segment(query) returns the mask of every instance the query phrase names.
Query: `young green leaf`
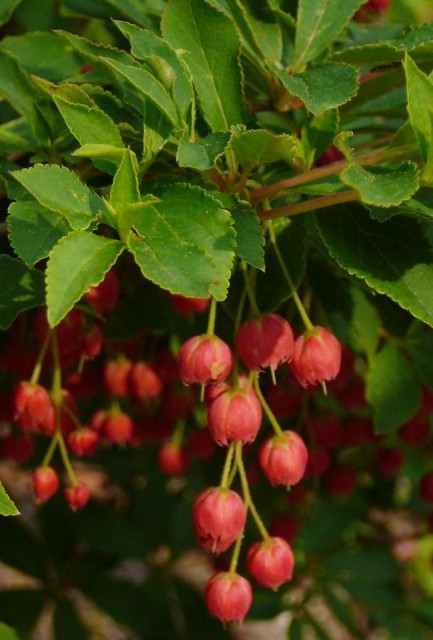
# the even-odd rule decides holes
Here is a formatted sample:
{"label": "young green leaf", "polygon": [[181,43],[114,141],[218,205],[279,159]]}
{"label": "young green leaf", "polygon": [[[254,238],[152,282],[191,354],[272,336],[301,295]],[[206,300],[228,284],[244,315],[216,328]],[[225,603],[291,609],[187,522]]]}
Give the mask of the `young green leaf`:
{"label": "young green leaf", "polygon": [[0,329],[5,330],[9,327],[17,315],[23,311],[31,308],[43,305],[45,300],[44,281],[44,274],[40,271],[26,267],[21,261],[13,258],[8,255],[0,255],[0,281],[2,285],[0,289]]}
{"label": "young green leaf", "polygon": [[[0,515],[4,516],[19,515],[19,512],[16,506],[8,495],[3,485],[0,480]],[[1,626],[0,628],[0,634],[1,632]]]}
{"label": "young green leaf", "polygon": [[83,231],[74,231],[59,242],[50,254],[46,274],[47,300],[47,315],[50,326],[54,327],[60,322],[90,287],[98,285],[116,261],[124,247],[122,242],[110,239]]}
{"label": "young green leaf", "polygon": [[366,380],[367,384],[366,389],[367,398],[373,409],[375,429],[377,433],[386,433],[394,430],[406,422],[415,415],[419,407],[421,398],[420,382],[414,369],[398,348],[391,344],[386,344],[379,353],[371,358]]}
{"label": "young green leaf", "polygon": [[210,134],[205,137],[194,142],[190,142],[185,135],[181,138],[176,157],[177,161],[181,167],[190,167],[202,171],[210,170],[215,164],[218,158],[223,154],[227,147],[231,137],[230,133],[219,132]]}
{"label": "young green leaf", "polygon": [[395,217],[386,222],[380,223],[373,221],[365,210],[357,204],[340,208],[334,211],[324,212],[316,215],[316,222],[321,236],[331,255],[339,265],[350,273],[362,279],[379,293],[385,294],[416,317],[433,326],[433,291],[430,285],[433,278],[433,250],[424,236],[422,228],[415,220],[399,217]]}
{"label": "young green leaf", "polygon": [[289,134],[276,134],[263,129],[244,131],[233,135],[230,145],[239,163],[245,167],[251,168],[263,164],[281,161],[282,160],[291,164],[298,158],[301,145],[300,141],[295,135]]}
{"label": "young green leaf", "polygon": [[300,0],[298,7],[296,35],[295,39],[294,62],[292,66],[292,71],[302,71],[307,63],[318,57],[336,37],[365,0],[347,0],[343,3],[339,0]]}
{"label": "young green leaf", "polygon": [[140,196],[137,172],[137,160],[135,154],[127,148],[124,152],[123,158],[114,177],[110,195],[110,204],[119,215],[127,207],[140,201]]}
{"label": "young green leaf", "polygon": [[89,227],[98,215],[105,213],[105,206],[102,199],[83,183],[79,179],[77,175],[65,167],[60,167],[56,165],[45,165],[39,164],[31,168],[13,172],[12,176],[44,207],[63,215],[73,229],[85,229]]}
{"label": "young green leaf", "polygon": [[410,116],[410,120],[420,148],[422,156],[426,164],[423,170],[423,178],[430,182],[433,180],[433,144],[432,140],[433,130],[433,108],[429,108],[433,101],[433,81],[417,67],[410,57],[406,55],[404,66],[407,80],[407,106]]}
{"label": "young green leaf", "polygon": [[358,87],[358,75],[355,69],[349,65],[337,64],[325,64],[313,67],[298,75],[290,75],[281,71],[277,71],[278,76],[290,93],[303,101],[308,110],[316,116],[330,109],[334,109],[347,102],[356,94]]}
{"label": "young green leaf", "polygon": [[184,51],[184,58],[191,72],[196,90],[198,94],[205,119],[213,132],[228,131],[231,125],[242,123],[244,119],[243,109],[242,78],[238,59],[240,47],[236,29],[229,17],[203,0],[170,0],[163,15],[162,25],[163,35],[172,46]]}
{"label": "young green leaf", "polygon": [[153,206],[144,208],[143,213],[133,226],[136,232],[129,235],[128,245],[145,277],[171,292],[191,297],[207,297],[211,295],[222,301],[226,296],[235,247],[235,233],[232,227],[232,220],[228,212],[223,209],[218,201],[199,188],[179,183],[162,187],[153,191],[154,195],[160,198],[160,202]]}
{"label": "young green leaf", "polygon": [[66,219],[58,213],[41,206],[36,200],[26,200],[12,203],[9,207],[9,213],[7,221],[10,242],[17,255],[30,267],[40,260],[47,257],[58,241],[72,230]]}
{"label": "young green leaf", "polygon": [[397,205],[411,197],[418,190],[419,178],[419,174],[417,165],[411,162],[402,162],[398,168],[387,169],[380,167],[366,168],[353,164],[341,172],[340,177],[344,183],[358,191],[360,197],[365,204],[386,207]]}

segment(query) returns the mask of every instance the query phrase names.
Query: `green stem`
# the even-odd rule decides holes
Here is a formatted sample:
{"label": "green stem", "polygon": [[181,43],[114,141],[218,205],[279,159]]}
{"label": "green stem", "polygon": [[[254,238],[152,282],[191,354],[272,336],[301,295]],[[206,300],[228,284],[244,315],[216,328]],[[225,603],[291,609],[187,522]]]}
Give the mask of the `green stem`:
{"label": "green stem", "polygon": [[265,224],[269,231],[270,240],[272,244],[278,261],[284,276],[287,282],[293,298],[302,319],[308,331],[311,331],[314,327],[298,294],[286,266],[278,246],[272,222],[270,221]]}
{"label": "green stem", "polygon": [[231,559],[229,570],[229,574],[233,575],[236,573],[237,565],[239,560],[240,552],[244,536],[244,533],[242,532],[237,539],[234,547]]}
{"label": "green stem", "polygon": [[173,445],[180,447],[181,446],[183,442],[184,434],[186,423],[185,419],[182,419],[182,418],[177,421],[172,439],[171,441]]}
{"label": "green stem", "polygon": [[279,436],[283,436],[283,431],[280,426],[271,409],[265,399],[260,388],[258,374],[256,374],[254,382],[254,388],[263,409],[269,421],[275,432]]}
{"label": "green stem", "polygon": [[252,499],[242,456],[242,442],[237,440],[235,449],[236,457],[236,462],[241,482],[245,504],[249,510],[256,524],[258,529],[264,540],[268,540],[269,535],[264,524],[257,511]]}
{"label": "green stem", "polygon": [[216,317],[216,313],[217,303],[216,299],[212,296],[211,298],[211,302],[209,311],[208,322],[207,331],[207,335],[214,335]]}
{"label": "green stem", "polygon": [[47,334],[44,341],[39,353],[38,357],[33,370],[30,381],[33,384],[37,384],[39,379],[40,374],[42,369],[43,361],[44,361],[47,349],[52,336],[52,329]]}
{"label": "green stem", "polygon": [[50,463],[58,443],[58,442],[57,436],[58,432],[57,428],[52,438],[49,446],[41,464],[44,467],[49,465]]}
{"label": "green stem", "polygon": [[62,401],[61,408],[70,417],[72,421],[78,429],[82,428],[82,425],[77,417],[74,413],[66,403]]}
{"label": "green stem", "polygon": [[235,450],[235,440],[230,445],[227,452],[225,463],[224,465],[220,483],[220,487],[223,489],[227,489],[229,486],[229,478],[234,454]]}
{"label": "green stem", "polygon": [[258,308],[254,292],[251,286],[251,283],[249,279],[246,262],[243,259],[241,262],[241,267],[244,279],[245,285],[245,289],[248,296],[249,301],[253,315],[258,316],[261,314]]}
{"label": "green stem", "polygon": [[56,434],[60,453],[65,470],[70,484],[74,487],[77,483],[76,476],[70,461],[69,456],[63,435],[61,429],[60,425],[58,425]]}

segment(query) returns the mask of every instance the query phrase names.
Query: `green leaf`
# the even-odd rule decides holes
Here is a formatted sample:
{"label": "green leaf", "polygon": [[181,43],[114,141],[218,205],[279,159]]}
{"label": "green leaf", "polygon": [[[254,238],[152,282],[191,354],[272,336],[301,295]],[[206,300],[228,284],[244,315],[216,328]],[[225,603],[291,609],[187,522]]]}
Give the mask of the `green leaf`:
{"label": "green leaf", "polygon": [[[279,249],[286,267],[296,288],[300,285],[305,274],[306,262],[306,231],[304,223],[299,219],[293,220],[282,219],[273,223],[274,229]],[[259,307],[263,312],[277,309],[282,303],[292,297],[291,289],[286,281],[272,245],[268,244],[265,254],[265,262],[266,268],[265,273],[257,273],[257,299]]]}
{"label": "green leaf", "polygon": [[328,64],[312,67],[299,75],[290,75],[281,71],[277,71],[277,75],[291,94],[301,99],[305,105],[314,115],[318,115],[329,109],[333,109],[347,102],[356,94],[358,87],[358,75],[355,69],[347,65],[337,64]]}
{"label": "green leaf", "polygon": [[385,583],[396,579],[400,575],[401,569],[389,550],[385,548],[375,547],[377,548],[347,549],[342,549],[328,554],[323,560],[323,568],[332,582],[340,581],[344,584],[348,582],[379,583]]}
{"label": "green leaf", "polygon": [[365,352],[369,358],[373,356],[377,349],[379,343],[380,337],[379,331],[381,326],[381,318],[376,308],[369,300],[364,292],[357,287],[353,287],[351,292],[352,302],[351,315],[349,323],[349,328],[354,348]]}
{"label": "green leaf", "polygon": [[224,208],[230,211],[234,221],[234,227],[236,234],[236,254],[257,269],[265,270],[264,255],[264,237],[263,228],[259,218],[255,210],[248,202],[240,200],[232,194],[228,194],[214,193],[214,198],[219,200]]}
{"label": "green leaf", "polygon": [[368,207],[371,217],[379,222],[383,222],[396,215],[405,215],[429,222],[433,222],[433,192],[431,188],[421,188],[413,197],[403,202],[398,206],[386,208],[380,207]]}
{"label": "green leaf", "polygon": [[22,67],[30,73],[41,77],[53,82],[59,82],[79,72],[83,64],[82,59],[72,50],[65,40],[55,34],[47,32],[31,32],[24,35],[5,37],[1,44],[1,48],[14,56]]}
{"label": "green leaf", "polygon": [[98,285],[103,279],[108,270],[113,266],[124,247],[122,242],[110,239],[83,231],[74,231],[60,241],[50,254],[46,274],[47,300],[47,315],[49,324],[52,328],[60,322],[90,287]]}
{"label": "green leaf", "polygon": [[283,160],[290,164],[294,162],[297,157],[301,143],[295,135],[287,134],[276,134],[266,130],[254,130],[244,131],[233,136],[230,145],[238,161],[245,167],[252,167]]}
{"label": "green leaf", "polygon": [[3,1],[0,7],[0,26],[6,23],[11,17],[15,9],[20,3],[23,0],[3,0]]}
{"label": "green leaf", "polygon": [[338,51],[332,54],[331,59],[341,62],[358,66],[369,65],[375,66],[380,64],[384,65],[388,63],[396,62],[403,59],[405,53],[391,42],[378,42],[359,46],[355,46],[346,48],[341,51]]}
{"label": "green leaf", "polygon": [[366,392],[367,398],[373,409],[374,421],[376,433],[386,433],[394,430],[412,418],[419,408],[421,397],[420,383],[413,368],[397,347],[391,344],[386,344],[379,353],[371,358],[366,380]]}
{"label": "green leaf", "polygon": [[170,66],[173,75],[172,80],[172,88],[171,93],[178,108],[182,119],[186,122],[191,116],[191,112],[194,99],[194,95],[191,80],[182,60],[175,50],[167,42],[150,31],[142,29],[132,24],[116,21],[116,25],[131,44],[131,53],[137,58],[145,60],[152,64],[163,61]]}
{"label": "green leaf", "polygon": [[305,65],[316,58],[319,54],[323,52],[342,30],[357,9],[363,4],[364,0],[347,0],[343,3],[339,0],[300,0],[298,7],[296,35],[295,39],[294,62],[292,66],[292,70],[302,71]]}
{"label": "green leaf", "polygon": [[213,132],[228,131],[232,125],[244,122],[242,86],[242,79],[239,61],[240,46],[236,29],[229,17],[203,0],[170,0],[163,15],[162,28],[164,37],[174,48],[184,50],[183,57],[191,72],[196,90],[198,94],[205,119]]}
{"label": "green leaf", "polygon": [[235,246],[235,235],[229,213],[221,208],[221,204],[199,188],[179,183],[156,189],[153,194],[162,200],[152,207],[147,205],[134,227],[138,235],[130,234],[128,245],[144,276],[170,292],[192,297],[206,297],[213,295],[219,300],[223,300],[227,293]]}
{"label": "green leaf", "polygon": [[4,516],[8,516],[19,515],[19,512],[16,506],[10,498],[6,492],[3,485],[0,480],[0,515]]}
{"label": "green leaf", "polygon": [[433,291],[430,285],[433,278],[433,250],[425,238],[421,227],[417,222],[406,218],[397,217],[383,223],[374,222],[358,204],[350,207],[339,207],[336,211],[323,212],[316,216],[316,222],[321,236],[331,255],[342,268],[362,279],[379,293],[385,294],[416,317],[433,326]]}
{"label": "green leaf", "polygon": [[155,12],[148,9],[141,3],[134,0],[64,0],[63,4],[67,11],[74,15],[93,16],[110,20],[114,18],[130,20],[144,26],[150,26],[150,21],[147,12]]}
{"label": "green leaf", "polygon": [[107,163],[116,167],[119,165],[123,158],[124,154],[124,148],[116,147],[111,145],[101,144],[85,144],[70,154],[77,157],[87,157],[91,159],[107,161]]}
{"label": "green leaf", "polygon": [[215,164],[218,158],[223,154],[226,149],[231,137],[231,133],[212,133],[205,137],[194,142],[190,142],[184,134],[179,145],[176,158],[181,167],[188,167],[196,169],[200,171],[205,171],[211,169]]}
{"label": "green leaf", "polygon": [[137,173],[137,161],[134,153],[129,149],[124,151],[123,158],[118,168],[114,178],[110,194],[110,201],[111,205],[118,214],[121,214],[129,205],[134,204],[140,201],[140,196]]}
{"label": "green leaf", "polygon": [[177,125],[178,121],[178,116],[176,108],[169,93],[157,78],[144,68],[130,65],[114,60],[104,60],[105,64],[112,69],[125,80],[145,98],[151,100],[155,107],[162,111],[166,117],[173,125]]}
{"label": "green leaf", "polygon": [[8,52],[0,50],[0,96],[4,96],[10,103],[16,111],[24,116],[29,120],[33,113],[35,103],[43,97],[38,86],[18,63]]}
{"label": "green leaf", "polygon": [[9,327],[17,315],[23,311],[44,304],[45,299],[44,282],[44,274],[40,271],[28,268],[19,260],[13,258],[8,255],[0,255],[0,281],[2,285],[0,289],[0,329],[5,330]]}
{"label": "green leaf", "polygon": [[387,169],[380,167],[366,168],[353,164],[340,173],[340,177],[343,182],[357,191],[362,201],[367,204],[383,207],[388,207],[393,205],[397,205],[409,198],[417,191],[419,178],[417,165],[411,162],[402,162],[397,168]]}
{"label": "green leaf", "polygon": [[0,639],[3,640],[19,640],[18,636],[13,629],[6,625],[1,622],[0,623]]}
{"label": "green leaf", "polygon": [[118,129],[114,121],[101,109],[96,104],[82,88],[76,85],[64,84],[53,91],[53,98],[68,128],[81,145],[92,144],[103,144],[123,148],[123,142]]}
{"label": "green leaf", "polygon": [[10,242],[17,255],[24,261],[27,266],[32,266],[40,260],[47,257],[52,249],[62,237],[68,234],[72,229],[66,220],[59,214],[43,207],[36,201],[31,200],[14,202],[10,205],[7,221]]}
{"label": "green leaf", "polygon": [[433,101],[433,83],[431,79],[420,70],[407,54],[404,65],[407,81],[407,107],[409,112],[410,120],[420,148],[422,156],[426,162],[426,166],[423,171],[424,180],[433,181],[433,107],[429,108]]}
{"label": "green leaf", "polygon": [[92,223],[99,214],[105,212],[105,206],[101,198],[79,180],[77,175],[65,167],[60,167],[56,165],[43,165],[39,164],[32,168],[16,171],[11,174],[42,206],[63,215],[73,229],[85,229]]}

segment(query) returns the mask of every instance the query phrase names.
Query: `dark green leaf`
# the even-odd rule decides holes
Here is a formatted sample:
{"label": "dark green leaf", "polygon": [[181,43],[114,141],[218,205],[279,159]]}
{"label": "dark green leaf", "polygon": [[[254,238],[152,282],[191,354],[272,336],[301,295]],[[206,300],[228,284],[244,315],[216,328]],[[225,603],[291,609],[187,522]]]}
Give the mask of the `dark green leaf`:
{"label": "dark green leaf", "polygon": [[337,107],[347,102],[356,94],[358,86],[358,76],[356,71],[348,65],[336,64],[327,64],[313,67],[301,74],[293,76],[278,70],[278,76],[291,94],[301,99],[305,105],[315,116],[323,112]]}
{"label": "dark green leaf", "polygon": [[396,215],[405,215],[429,222],[433,222],[433,190],[429,188],[421,188],[413,197],[406,200],[399,205],[394,207],[385,208],[381,207],[368,207],[371,217],[376,220],[383,222]]}
{"label": "dark green leaf", "polygon": [[2,4],[0,8],[0,25],[4,24],[9,20],[13,13],[15,9],[20,3],[23,0],[3,0]]}
{"label": "dark green leaf", "polygon": [[380,316],[375,306],[370,302],[365,293],[358,288],[352,287],[352,311],[350,319],[349,328],[354,348],[365,352],[369,358],[373,356],[377,349],[380,337],[379,331],[381,326],[381,321]]}
{"label": "dark green leaf", "polygon": [[0,515],[4,516],[19,515],[19,511],[13,502],[8,495],[0,480]]}
{"label": "dark green leaf", "polygon": [[213,132],[228,131],[231,125],[242,123],[244,119],[243,111],[242,80],[238,57],[240,47],[236,29],[229,17],[203,0],[170,0],[163,15],[162,28],[164,37],[174,48],[184,50],[184,59],[191,71],[205,119]]}
{"label": "dark green leaf", "polygon": [[423,234],[422,229],[416,221],[397,217],[383,223],[374,222],[362,208],[353,205],[349,207],[341,207],[336,211],[321,213],[316,218],[320,233],[331,255],[339,265],[354,275],[365,280],[367,284],[378,292],[385,294],[416,317],[433,326],[433,291],[430,285],[433,277],[433,251]]}
{"label": "dark green leaf", "polygon": [[84,229],[90,226],[97,215],[105,212],[105,206],[101,198],[79,180],[77,175],[66,168],[55,165],[45,165],[39,164],[32,168],[13,172],[13,177],[44,207],[63,215],[73,229]]}
{"label": "dark green leaf", "polygon": [[302,71],[306,64],[314,59],[325,50],[341,31],[364,0],[346,0],[342,5],[341,0],[300,0],[298,7],[296,36],[295,40],[294,61],[292,69]]}
{"label": "dark green leaf", "polygon": [[47,290],[47,316],[51,327],[55,326],[61,321],[74,305],[90,287],[99,284],[117,259],[124,247],[122,242],[110,239],[83,231],[74,231],[62,239],[51,252],[47,266],[46,282]]}
{"label": "dark green leaf", "polygon": [[413,367],[403,355],[398,348],[391,344],[386,344],[379,353],[370,358],[370,369],[367,374],[367,383],[366,390],[367,398],[373,408],[375,429],[377,433],[386,433],[394,430],[409,420],[416,413],[419,408],[421,397],[420,382]]}
{"label": "dark green leaf", "polygon": [[15,58],[5,51],[0,51],[0,96],[4,96],[10,103],[16,111],[24,116],[29,120],[33,114],[35,102],[43,97],[38,86],[17,62]]}
{"label": "dark green leaf", "polygon": [[418,188],[418,168],[413,162],[404,162],[396,169],[368,168],[364,168],[358,165],[352,165],[340,173],[340,178],[344,183],[358,191],[361,199],[364,203],[377,206],[386,207],[399,204],[414,194]]}
{"label": "dark green leaf", "polygon": [[231,135],[230,133],[221,133],[213,133],[195,142],[190,142],[187,137],[183,136],[180,142],[177,153],[177,161],[181,167],[190,167],[202,171],[210,170],[215,164],[217,160],[225,151],[229,142]]}
{"label": "dark green leaf", "polygon": [[46,257],[61,238],[72,230],[66,219],[57,213],[43,207],[36,201],[31,200],[13,202],[9,208],[9,214],[7,221],[10,242],[15,252],[28,266],[32,266],[40,260]]}
{"label": "dark green leaf", "polygon": [[229,213],[221,208],[220,203],[198,188],[179,183],[156,190],[154,194],[162,200],[152,207],[146,206],[139,222],[134,225],[138,235],[130,234],[129,247],[144,276],[169,291],[191,297],[207,297],[212,294],[219,300],[224,299],[227,292],[235,245],[235,235]]}
{"label": "dark green leaf", "polygon": [[27,268],[22,262],[7,255],[0,255],[0,281],[2,285],[0,289],[0,329],[6,330],[18,314],[25,310],[42,305],[45,301],[44,280],[44,275],[42,272]]}
{"label": "dark green leaf", "polygon": [[323,567],[332,581],[352,582],[381,583],[388,582],[393,580],[399,576],[401,570],[398,564],[391,554],[387,549],[379,548],[363,548],[361,549],[342,549],[332,553],[327,554],[323,561]]}
{"label": "dark green leaf", "polygon": [[86,640],[89,636],[82,623],[75,607],[69,600],[62,600],[58,602],[54,612],[54,630],[55,638],[62,638],[62,640]]}
{"label": "dark green leaf", "polygon": [[324,552],[331,545],[337,541],[340,541],[344,532],[353,523],[353,514],[348,505],[341,505],[323,501],[316,503],[310,508],[307,516],[303,523],[300,538],[306,553]]}

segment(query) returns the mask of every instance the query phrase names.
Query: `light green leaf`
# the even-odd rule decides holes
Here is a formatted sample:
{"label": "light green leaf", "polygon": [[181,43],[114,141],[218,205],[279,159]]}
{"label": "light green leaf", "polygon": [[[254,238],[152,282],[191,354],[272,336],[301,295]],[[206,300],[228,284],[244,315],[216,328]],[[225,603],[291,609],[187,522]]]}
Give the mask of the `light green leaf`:
{"label": "light green leaf", "polygon": [[27,266],[32,266],[40,260],[48,256],[52,249],[63,236],[68,234],[72,229],[65,218],[57,213],[43,207],[36,201],[31,200],[13,202],[9,208],[9,214],[7,220],[9,239],[14,250]]}
{"label": "light green leaf", "polygon": [[367,398],[373,409],[375,429],[377,433],[386,433],[394,430],[409,420],[418,410],[421,398],[420,383],[413,368],[397,347],[391,344],[386,344],[379,353],[370,359],[370,366],[366,380],[367,384],[366,389]]}
{"label": "light green leaf", "polygon": [[20,640],[18,636],[14,630],[8,626],[0,622],[0,639],[3,640]]}
{"label": "light green leaf", "polygon": [[16,7],[20,4],[22,0],[2,0],[2,3],[0,7],[0,25],[4,24],[9,20],[13,13]]}
{"label": "light green leaf", "polygon": [[[3,485],[0,480],[0,515],[4,516],[19,515],[19,512],[16,506],[10,498],[6,492]],[[1,625],[0,627],[0,635],[2,632]],[[0,638],[2,638],[1,634]]]}
{"label": "light green leaf", "polygon": [[360,289],[356,287],[352,287],[351,295],[352,299],[352,304],[349,322],[349,329],[353,347],[366,353],[369,358],[373,356],[377,349],[379,343],[380,337],[381,318],[376,308],[369,300],[364,292]]}
{"label": "light green leaf", "polygon": [[423,178],[431,182],[433,179],[433,105],[433,81],[418,68],[407,54],[404,65],[407,81],[407,106],[409,113],[411,123],[421,151],[421,153],[426,165],[423,171]]}
{"label": "light green leaf", "polygon": [[164,37],[173,47],[184,51],[183,56],[191,72],[196,90],[198,94],[205,119],[213,132],[228,131],[232,125],[242,123],[244,119],[243,109],[242,78],[239,63],[240,46],[236,29],[229,17],[203,0],[170,0],[163,15],[162,28]]}
{"label": "light green leaf", "polygon": [[329,252],[339,265],[353,275],[365,280],[367,284],[379,293],[388,295],[391,299],[416,317],[433,327],[433,289],[431,285],[433,278],[433,250],[424,236],[421,226],[413,219],[395,217],[388,221],[381,223],[372,220],[366,211],[357,204],[349,207],[339,207],[336,211],[323,212],[316,216],[316,223]]}
{"label": "light green leaf", "polygon": [[85,229],[93,222],[98,215],[105,213],[105,206],[101,198],[79,180],[77,175],[66,168],[55,165],[43,165],[39,164],[32,168],[16,171],[11,174],[42,206],[63,215],[73,229]]}
{"label": "light green leaf", "polygon": [[129,149],[124,151],[123,158],[114,177],[110,195],[110,204],[119,215],[127,207],[140,201],[140,196],[137,173],[137,161],[134,153]]}
{"label": "light green leaf", "polygon": [[190,167],[202,171],[210,170],[215,164],[218,158],[223,154],[226,149],[231,137],[230,133],[221,133],[213,133],[195,142],[190,142],[186,136],[183,136],[179,145],[176,158],[181,167]]}
{"label": "light green leaf", "polygon": [[173,125],[159,108],[156,107],[151,101],[147,101],[144,105],[144,110],[143,117],[144,121],[143,136],[143,157],[142,166],[149,166],[166,143],[174,129]]}
{"label": "light green leaf", "polygon": [[232,194],[224,193],[214,193],[214,198],[219,200],[224,208],[230,211],[234,221],[234,227],[236,234],[236,254],[257,269],[265,270],[264,255],[264,237],[263,228],[259,218],[255,210],[248,202],[240,200]]}
{"label": "light green leaf", "polygon": [[162,111],[169,121],[175,126],[178,122],[178,116],[176,108],[168,92],[157,78],[156,78],[144,68],[127,65],[117,61],[111,60],[104,60],[105,64],[112,69],[136,89],[144,98],[148,98],[158,109]]}
{"label": "light green leaf", "polygon": [[377,206],[386,207],[397,205],[409,198],[418,190],[418,166],[411,162],[404,162],[396,169],[385,169],[381,167],[365,168],[353,164],[340,173],[340,177],[343,182],[357,191],[361,199],[364,203]]}
{"label": "light green leaf", "polygon": [[[299,287],[305,274],[306,262],[307,241],[305,225],[300,219],[293,220],[282,219],[273,222],[273,224],[278,246],[286,268],[290,275],[295,288]],[[268,244],[265,254],[265,262],[266,268],[265,273],[257,273],[257,299],[260,310],[265,311],[275,310],[285,301],[292,297],[292,292],[285,278],[272,245]]]}
{"label": "light green leaf", "polygon": [[150,63],[153,61],[163,61],[170,66],[173,75],[173,79],[172,95],[177,106],[181,117],[184,121],[188,121],[191,117],[193,108],[194,96],[191,80],[183,62],[174,49],[165,41],[150,31],[140,28],[135,25],[124,22],[116,21],[116,25],[131,44],[131,53],[137,58],[145,60]]}
{"label": "light green leaf", "polygon": [[46,275],[47,299],[47,315],[50,326],[54,327],[60,322],[90,287],[98,285],[116,261],[124,247],[122,242],[110,239],[83,231],[75,231],[61,239],[51,253],[48,261]]}
{"label": "light green leaf", "polygon": [[337,62],[343,62],[357,66],[386,64],[402,60],[404,56],[404,52],[391,42],[380,42],[357,46],[349,47],[332,54],[331,59]]}
{"label": "light green leaf", "polygon": [[290,164],[294,162],[298,155],[301,144],[299,140],[295,135],[287,134],[276,134],[266,130],[249,130],[233,135],[230,145],[239,163],[246,167],[253,167],[268,163],[277,162],[282,160]]}
{"label": "light green leaf", "polygon": [[5,37],[1,44],[1,48],[16,57],[20,65],[30,73],[41,77],[53,82],[59,82],[79,72],[83,64],[82,60],[60,36],[52,33],[35,31],[22,35]]}
{"label": "light green leaf", "polygon": [[45,299],[44,282],[44,276],[43,272],[28,268],[19,260],[13,258],[8,255],[0,255],[0,282],[2,283],[0,289],[0,329],[7,330],[17,315],[23,311],[44,304]]}
{"label": "light green leaf", "polygon": [[222,208],[220,203],[199,188],[179,183],[154,190],[154,195],[160,198],[160,202],[151,207],[147,205],[133,227],[138,235],[130,233],[128,245],[144,276],[170,292],[192,297],[207,297],[211,295],[222,301],[227,293],[235,246],[235,235],[230,214]]}
{"label": "light green leaf", "polygon": [[281,71],[277,71],[278,76],[291,94],[301,99],[305,105],[314,115],[318,115],[327,110],[335,108],[347,102],[356,94],[358,87],[358,75],[355,69],[347,65],[337,64],[327,64],[313,67],[303,73],[296,75],[290,75]]}
{"label": "light green leaf", "polygon": [[124,148],[114,146],[105,144],[85,144],[71,154],[74,156],[81,157],[86,157],[98,160],[104,160],[108,163],[118,166],[122,160],[124,155]]}
{"label": "light green leaf", "polygon": [[363,4],[364,0],[345,0],[343,4],[340,0],[300,0],[298,5],[297,24],[295,43],[293,71],[302,71],[307,63],[313,60],[328,47],[344,27],[358,8]]}

